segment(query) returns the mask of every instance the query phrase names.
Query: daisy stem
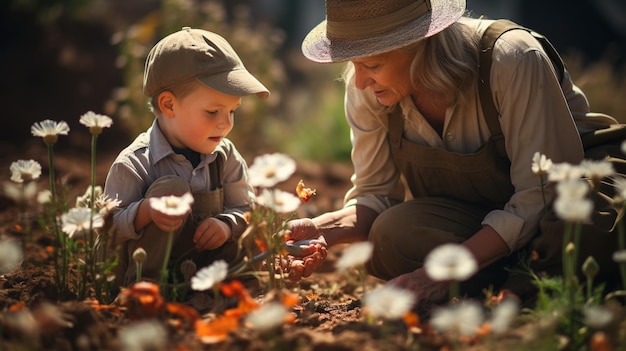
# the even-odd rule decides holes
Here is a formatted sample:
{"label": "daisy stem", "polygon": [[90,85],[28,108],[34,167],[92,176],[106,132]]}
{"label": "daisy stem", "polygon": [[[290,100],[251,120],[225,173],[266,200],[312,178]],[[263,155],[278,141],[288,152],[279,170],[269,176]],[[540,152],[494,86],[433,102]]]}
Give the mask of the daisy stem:
{"label": "daisy stem", "polygon": [[136,262],[136,280],[137,282],[141,281],[142,277],[142,263],[138,261],[134,261]]}
{"label": "daisy stem", "polygon": [[567,245],[571,242],[572,236],[572,223],[565,221],[565,230],[564,237],[562,245],[562,258],[563,268],[562,266],[563,274],[563,282],[567,287],[572,276],[572,269],[571,271],[572,264],[570,256],[567,252]]}
{"label": "daisy stem", "polygon": [[59,267],[58,260],[58,250],[54,250],[55,273],[56,271],[57,288],[60,289],[65,290],[68,255],[67,250],[65,237],[58,227],[57,218],[57,203],[56,188],[54,170],[53,143],[46,143],[48,153],[49,175],[52,209],[52,221],[54,233],[59,243],[58,249],[61,250],[61,267]]}
{"label": "daisy stem", "polygon": [[451,300],[459,296],[459,282],[455,280],[454,280],[450,282],[449,289],[449,299]]}
{"label": "daisy stem", "polygon": [[[626,247],[626,234],[624,226],[624,219],[622,218],[618,224],[618,246],[619,250],[624,250]],[[619,265],[620,273],[622,284],[622,289],[626,290],[626,264],[624,263],[620,263]]]}
{"label": "daisy stem", "polygon": [[167,280],[168,275],[168,271],[167,268],[171,252],[173,241],[174,232],[170,231],[168,235],[168,237],[163,265],[161,271],[160,278],[160,282],[162,291],[165,287]]}
{"label": "daisy stem", "polygon": [[90,207],[91,207],[89,224],[88,239],[86,245],[86,266],[83,275],[83,286],[86,286],[88,278],[95,280],[95,261],[93,255],[94,236],[93,223],[93,217],[95,209],[95,191],[96,159],[96,152],[97,134],[92,134],[91,147],[91,181]]}
{"label": "daisy stem", "polygon": [[543,203],[543,212],[545,213],[547,210],[547,204],[545,191],[544,187],[545,185],[544,180],[542,175],[540,175],[540,181],[541,191]]}

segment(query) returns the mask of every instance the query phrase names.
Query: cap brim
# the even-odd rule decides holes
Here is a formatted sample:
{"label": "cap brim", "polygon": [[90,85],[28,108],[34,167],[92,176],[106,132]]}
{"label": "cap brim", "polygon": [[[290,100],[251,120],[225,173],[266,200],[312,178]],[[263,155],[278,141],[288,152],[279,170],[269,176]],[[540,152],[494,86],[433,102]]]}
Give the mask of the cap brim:
{"label": "cap brim", "polygon": [[222,93],[233,96],[238,96],[257,95],[259,98],[264,99],[268,98],[270,94],[269,90],[245,69],[241,69],[203,77],[196,77],[196,80],[205,85]]}
{"label": "cap brim", "polygon": [[431,11],[401,26],[377,36],[361,39],[348,40],[328,38],[326,30],[326,21],[322,22],[310,31],[303,41],[301,49],[305,57],[312,61],[320,63],[330,63],[347,61],[362,57],[370,56],[403,47],[422,39],[437,34],[458,20],[465,13],[465,0],[454,0],[452,1],[431,1]]}

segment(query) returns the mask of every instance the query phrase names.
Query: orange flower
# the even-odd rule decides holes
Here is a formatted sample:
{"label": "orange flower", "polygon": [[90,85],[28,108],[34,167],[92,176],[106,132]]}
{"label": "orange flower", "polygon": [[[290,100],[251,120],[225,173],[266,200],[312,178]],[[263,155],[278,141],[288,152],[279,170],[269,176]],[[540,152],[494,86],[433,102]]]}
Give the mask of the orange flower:
{"label": "orange flower", "polygon": [[262,252],[266,252],[267,251],[267,247],[263,239],[261,238],[254,238],[254,240],[256,244]]}
{"label": "orange flower", "polygon": [[191,326],[195,325],[196,321],[200,318],[198,311],[193,308],[193,307],[178,303],[167,303],[166,308],[169,313],[177,316],[182,317],[183,320],[187,322],[187,325]]}
{"label": "orange flower", "polygon": [[281,301],[283,306],[288,309],[291,308],[297,304],[300,300],[299,296],[290,292],[286,291],[284,291],[281,297]]}
{"label": "orange flower", "polygon": [[307,202],[312,196],[316,195],[316,189],[307,188],[304,184],[302,178],[298,183],[296,187],[296,193],[299,198],[304,202]]}
{"label": "orange flower", "polygon": [[590,342],[590,350],[593,351],[613,351],[613,348],[604,332],[602,332],[598,331],[594,333]]}
{"label": "orange flower", "polygon": [[129,319],[134,320],[153,318],[163,315],[165,308],[165,304],[158,285],[154,283],[143,281],[136,283],[125,289],[119,294],[120,304],[127,308],[127,312]]}
{"label": "orange flower", "polygon": [[235,330],[239,327],[239,323],[238,319],[230,316],[222,316],[207,322],[200,320],[196,321],[195,326],[195,330],[201,341],[208,344],[213,343],[217,343],[225,340],[230,332]]}
{"label": "orange flower", "polygon": [[418,327],[419,325],[419,319],[418,315],[412,312],[406,312],[403,316],[403,320],[407,327]]}
{"label": "orange flower", "polygon": [[236,280],[230,282],[222,283],[220,287],[222,292],[225,296],[236,297],[240,300],[237,307],[232,309],[226,310],[224,314],[233,317],[241,317],[258,308],[258,303],[253,299],[249,293],[245,288],[242,283]]}
{"label": "orange flower", "polygon": [[25,308],[26,306],[25,302],[23,301],[19,301],[21,302],[18,302],[9,306],[9,311],[12,312],[16,312]]}

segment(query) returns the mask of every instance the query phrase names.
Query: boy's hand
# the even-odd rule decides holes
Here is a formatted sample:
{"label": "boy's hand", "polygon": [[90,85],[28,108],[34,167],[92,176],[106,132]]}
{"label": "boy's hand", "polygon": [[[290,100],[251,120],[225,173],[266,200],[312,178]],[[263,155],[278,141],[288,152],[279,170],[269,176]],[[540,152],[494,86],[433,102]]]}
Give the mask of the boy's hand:
{"label": "boy's hand", "polygon": [[198,226],[194,235],[193,240],[198,250],[213,250],[223,245],[232,235],[231,229],[229,225],[222,221],[213,217],[210,217],[203,220]]}

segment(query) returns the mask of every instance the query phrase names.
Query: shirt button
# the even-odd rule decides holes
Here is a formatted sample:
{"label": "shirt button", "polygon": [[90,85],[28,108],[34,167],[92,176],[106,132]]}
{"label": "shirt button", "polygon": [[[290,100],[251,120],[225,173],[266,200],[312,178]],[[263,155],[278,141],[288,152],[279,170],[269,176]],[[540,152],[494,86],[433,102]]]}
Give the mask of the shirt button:
{"label": "shirt button", "polygon": [[446,133],[445,137],[446,141],[451,142],[455,140],[455,136],[454,133],[450,132],[449,132],[447,133]]}

